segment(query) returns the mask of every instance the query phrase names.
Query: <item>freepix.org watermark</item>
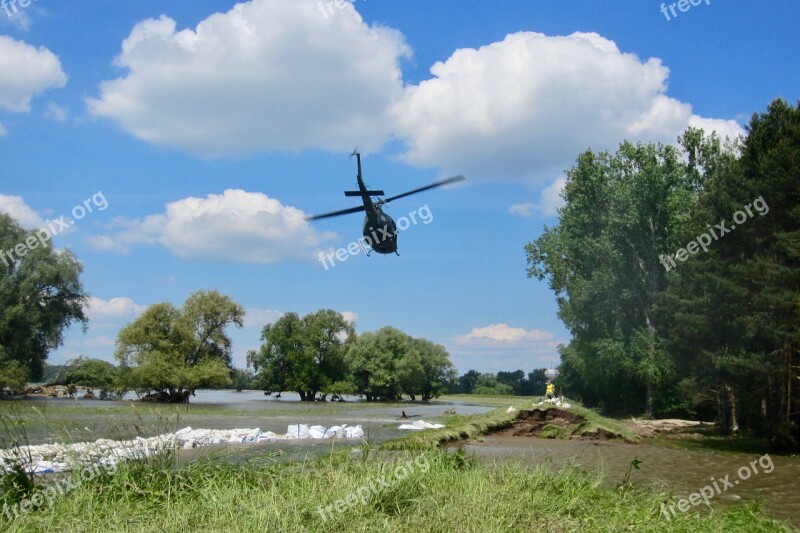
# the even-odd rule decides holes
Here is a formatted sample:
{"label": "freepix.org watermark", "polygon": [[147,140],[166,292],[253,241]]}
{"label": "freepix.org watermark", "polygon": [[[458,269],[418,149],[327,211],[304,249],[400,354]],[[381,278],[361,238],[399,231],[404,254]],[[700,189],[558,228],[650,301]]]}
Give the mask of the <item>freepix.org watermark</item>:
{"label": "freepix.org watermark", "polygon": [[8,17],[11,17],[19,12],[17,5],[21,8],[27,8],[33,2],[37,0],[0,0],[0,7],[4,10]]}
{"label": "freepix.org watermark", "polygon": [[769,212],[769,208],[762,196],[743,207],[745,211],[737,211],[733,216],[733,220],[736,224],[732,224],[727,228],[725,219],[713,227],[709,226],[708,232],[698,236],[687,244],[685,248],[679,248],[676,253],[668,256],[660,255],[659,259],[664,268],[668,271],[676,267],[675,259],[683,262],[691,255],[698,254],[700,247],[704,252],[708,252],[708,247],[712,242],[712,235],[714,242],[731,231],[751,218],[755,216],[751,208],[752,206],[761,217],[765,215]]}
{"label": "freepix.org watermark", "polygon": [[325,18],[329,18],[331,16],[335,13],[334,8],[336,8],[340,10],[344,9],[347,4],[351,4],[356,2],[356,0],[318,0],[318,8]]}
{"label": "freepix.org watermark", "polygon": [[[688,12],[691,7],[695,7],[705,3],[705,5],[710,5],[711,0],[679,0],[678,2],[674,2],[670,4],[666,3],[661,3],[660,10],[664,15],[667,21],[671,21],[673,18],[677,18],[678,14],[676,11],[676,6],[679,11],[684,13]],[[668,14],[671,13],[672,17]]]}
{"label": "freepix.org watermark", "polygon": [[44,247],[47,241],[70,227],[77,221],[82,219],[88,214],[93,212],[95,207],[99,211],[104,211],[108,206],[108,202],[101,190],[71,209],[72,219],[62,215],[57,219],[45,221],[46,227],[37,230],[23,242],[6,251],[0,250],[0,257],[5,265],[9,266],[40,246]]}
{"label": "freepix.org watermark", "polygon": [[319,253],[318,259],[326,270],[335,265],[334,258],[340,262],[344,262],[351,256],[357,255],[363,251],[367,255],[367,246],[371,246],[373,242],[378,242],[397,234],[401,231],[405,231],[410,227],[418,224],[417,215],[422,223],[426,225],[433,221],[433,214],[428,205],[426,204],[416,210],[409,213],[408,216],[401,216],[395,220],[396,230],[394,234],[385,226],[374,230],[370,236],[363,236],[359,239],[350,243],[346,248],[339,248],[334,252],[330,252],[326,254]]}
{"label": "freepix.org watermark", "polygon": [[417,456],[413,461],[409,459],[403,462],[398,462],[393,470],[388,475],[384,475],[377,479],[372,479],[366,484],[359,487],[345,498],[339,500],[325,507],[318,506],[318,512],[326,523],[333,515],[334,511],[338,513],[344,512],[347,508],[354,507],[359,504],[366,505],[374,497],[378,495],[385,489],[389,488],[395,483],[407,478],[417,470],[424,474],[430,470],[430,464],[425,454]]}
{"label": "freepix.org watermark", "polygon": [[31,511],[35,508],[39,508],[46,502],[48,507],[52,507],[57,496],[62,496],[79,487],[82,483],[91,481],[96,477],[101,474],[101,469],[109,474],[113,474],[117,472],[117,467],[115,463],[111,462],[102,465],[98,464],[87,466],[81,469],[79,473],[71,473],[64,478],[46,486],[43,490],[35,492],[30,498],[26,498],[16,504],[10,506],[6,503],[3,507],[3,513],[11,520],[12,520]]}
{"label": "freepix.org watermark", "polygon": [[675,503],[669,504],[669,512],[665,503],[661,503],[661,513],[669,520],[676,516],[675,505],[681,513],[689,510],[690,506],[694,507],[698,505],[702,502],[708,506],[711,498],[739,485],[741,481],[745,481],[755,474],[759,474],[758,466],[760,466],[763,473],[768,474],[774,470],[774,465],[769,455],[766,454],[753,461],[748,465],[743,466],[737,470],[738,479],[730,480],[730,473],[719,479],[711,478],[712,484],[704,487],[697,492],[693,492],[686,498],[681,498]]}

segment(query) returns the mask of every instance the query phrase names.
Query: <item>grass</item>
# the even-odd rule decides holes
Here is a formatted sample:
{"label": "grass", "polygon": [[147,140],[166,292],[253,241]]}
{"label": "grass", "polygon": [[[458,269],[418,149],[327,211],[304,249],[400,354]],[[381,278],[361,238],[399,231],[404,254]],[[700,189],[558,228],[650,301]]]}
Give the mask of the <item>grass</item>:
{"label": "grass", "polygon": [[[495,403],[503,406],[484,414],[466,416],[454,415],[446,419],[444,428],[414,433],[397,439],[388,440],[379,446],[386,450],[428,450],[444,444],[473,438],[510,427],[521,410],[540,409],[554,409],[553,405],[549,404],[533,407],[533,398],[500,396],[504,401]],[[573,403],[570,411],[583,417],[587,421],[575,426],[569,431],[562,428],[551,429],[545,438],[568,438],[574,436],[591,435],[603,430],[617,435],[620,439],[633,443],[639,442],[639,437],[623,424],[600,415],[594,411]],[[509,406],[513,406],[517,411],[510,413],[506,412]],[[492,397],[480,396],[481,400]],[[513,405],[508,402],[514,400]]]}
{"label": "grass", "polygon": [[517,413],[507,413],[502,407],[481,415],[453,415],[445,419],[445,428],[427,430],[419,432],[415,432],[403,437],[386,441],[379,446],[382,450],[428,450],[443,444],[472,438],[511,426],[516,417]]}
{"label": "grass", "polygon": [[581,434],[589,434],[596,433],[600,430],[604,430],[618,435],[625,440],[632,443],[639,442],[640,437],[630,430],[627,425],[616,420],[601,415],[593,410],[571,402],[572,404],[570,411],[585,418],[587,422],[579,428]]}
{"label": "grass", "polygon": [[[0,512],[0,531],[97,531],[110,532],[257,531],[448,531],[687,531],[791,531],[786,526],[762,513],[756,504],[748,503],[697,515],[689,511],[669,520],[661,512],[661,504],[670,497],[621,481],[615,489],[598,476],[571,465],[557,471],[545,465],[534,468],[511,463],[485,463],[466,457],[462,450],[450,451],[438,448],[439,444],[478,436],[511,425],[519,410],[532,408],[533,398],[469,398],[476,403],[491,403],[499,408],[482,415],[446,417],[446,428],[411,434],[376,446],[365,443],[359,448],[327,452],[322,458],[291,461],[277,458],[278,452],[253,449],[230,456],[230,449],[186,462],[171,453],[120,464],[115,472],[104,472],[26,513]],[[0,478],[0,505],[16,503],[55,484],[56,478],[38,479],[34,488],[14,472]],[[587,419],[579,431],[606,430],[626,435],[625,426],[576,405],[571,410]],[[137,406],[139,417],[151,417],[166,425],[176,422],[162,409]],[[37,416],[50,423],[60,422],[65,413],[62,407],[17,419],[25,424]],[[517,412],[505,413],[512,399]],[[128,414],[130,406],[114,406]],[[386,404],[366,404],[369,408]]]}
{"label": "grass", "polygon": [[6,531],[134,531],[151,532],[216,531],[314,531],[415,532],[476,531],[674,531],[699,532],[748,531],[789,531],[786,527],[762,514],[755,505],[749,504],[701,515],[686,513],[669,520],[659,513],[664,496],[634,488],[617,490],[602,486],[601,479],[570,466],[556,472],[542,466],[532,471],[513,464],[482,465],[460,453],[441,450],[392,454],[391,458],[366,447],[358,457],[338,453],[314,462],[272,464],[263,461],[236,464],[215,460],[199,460],[182,466],[166,455],[158,459],[123,464],[115,475],[100,476],[41,506],[12,520],[0,513],[0,528]]}
{"label": "grass", "polygon": [[791,451],[782,452],[770,449],[769,443],[767,439],[744,436],[721,436],[714,427],[700,427],[674,433],[656,434],[650,441],[654,444],[675,449],[689,449],[728,453],[761,454],[768,450],[774,455],[793,455]]}

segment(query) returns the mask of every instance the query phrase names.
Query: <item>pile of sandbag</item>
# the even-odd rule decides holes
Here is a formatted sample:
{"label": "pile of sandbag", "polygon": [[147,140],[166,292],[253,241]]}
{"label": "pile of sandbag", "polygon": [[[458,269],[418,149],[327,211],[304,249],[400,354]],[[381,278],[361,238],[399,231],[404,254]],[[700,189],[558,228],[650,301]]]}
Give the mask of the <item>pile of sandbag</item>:
{"label": "pile of sandbag", "polygon": [[550,404],[555,406],[559,408],[568,409],[572,407],[569,403],[562,401],[558,398],[554,398],[552,399],[548,399],[532,404],[535,406],[546,404]]}
{"label": "pile of sandbag", "polygon": [[116,441],[108,439],[100,439],[94,442],[86,442],[70,444],[45,444],[0,450],[0,469],[11,471],[15,465],[21,465],[27,472],[46,473],[69,471],[88,464],[115,465],[120,461],[148,457],[167,450],[195,448],[224,443],[255,443],[302,439],[359,439],[364,437],[364,432],[360,425],[352,426],[310,426],[303,424],[294,424],[287,427],[287,432],[281,435],[269,431],[263,432],[258,428],[221,430],[184,428],[175,432],[148,438],[137,437],[131,440]]}
{"label": "pile of sandbag", "polygon": [[398,427],[398,429],[403,430],[413,430],[436,429],[442,428],[446,427],[442,424],[437,424],[425,422],[424,420],[419,420],[409,424],[403,424]]}

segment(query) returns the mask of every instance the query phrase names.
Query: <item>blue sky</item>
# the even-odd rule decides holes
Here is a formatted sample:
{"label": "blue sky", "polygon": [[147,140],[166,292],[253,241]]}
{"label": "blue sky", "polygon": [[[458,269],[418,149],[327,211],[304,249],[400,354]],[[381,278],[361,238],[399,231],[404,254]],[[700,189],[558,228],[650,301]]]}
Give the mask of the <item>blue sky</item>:
{"label": "blue sky", "polygon": [[[733,136],[774,98],[799,99],[797,22],[800,4],[704,1],[667,19],[656,1],[374,0],[332,3],[313,0],[255,0],[251,2],[145,0],[108,2],[39,0],[0,7],[0,208],[33,229],[87,204],[94,209],[53,240],[58,248],[70,248],[84,264],[83,283],[91,295],[89,332],[73,327],[49,361],[60,364],[80,354],[112,360],[117,331],[150,304],[168,300],[178,305],[195,290],[216,288],[246,307],[247,327],[232,331],[235,364],[243,367],[246,350],[259,346],[260,327],[286,312],[308,313],[324,307],[347,313],[360,333],[390,325],[446,345],[459,372],[531,369],[557,363],[556,345],[569,340],[547,285],[527,278],[523,247],[556,218],[563,173],[583,149],[615,149],[623,139],[671,143],[690,124]],[[365,182],[392,195],[456,174],[466,175],[468,182],[396,201],[386,208],[396,219],[427,206],[431,223],[411,225],[399,238],[400,257],[356,255],[326,270],[316,257],[358,239],[362,220],[359,214],[307,223],[303,216],[353,206],[341,191],[354,187],[355,165],[347,156],[356,145],[362,149]]]}

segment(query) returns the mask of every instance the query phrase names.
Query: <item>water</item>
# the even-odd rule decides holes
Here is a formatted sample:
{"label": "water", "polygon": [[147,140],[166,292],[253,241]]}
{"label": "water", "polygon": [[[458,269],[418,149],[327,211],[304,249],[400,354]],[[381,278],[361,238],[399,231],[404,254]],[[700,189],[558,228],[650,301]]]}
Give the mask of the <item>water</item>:
{"label": "water", "polygon": [[408,432],[396,429],[402,422],[401,415],[404,411],[413,420],[429,420],[443,416],[444,409],[455,407],[457,413],[465,415],[485,413],[494,407],[468,402],[432,402],[370,403],[351,396],[346,402],[300,402],[296,393],[283,393],[280,399],[265,396],[262,391],[241,391],[198,390],[188,404],[158,404],[146,402],[134,402],[136,395],[129,395],[121,401],[106,401],[60,398],[35,398],[29,401],[18,402],[29,422],[26,427],[27,441],[31,444],[92,441],[102,438],[127,439],[140,435],[147,437],[174,431],[187,426],[209,429],[258,428],[280,434],[286,433],[289,427],[299,423],[329,427],[335,425],[361,425],[370,441],[377,442],[402,436]]}
{"label": "water", "polygon": [[[369,440],[378,442],[408,434],[397,429],[402,411],[416,420],[442,421],[444,409],[454,407],[457,413],[467,415],[487,412],[494,407],[463,401],[433,401],[429,403],[370,403],[353,398],[346,402],[301,402],[295,393],[283,393],[280,399],[265,396],[261,391],[220,391],[200,390],[189,404],[173,405],[137,403],[135,412],[129,401],[114,402],[44,398],[19,403],[30,422],[27,428],[29,443],[91,441],[101,438],[129,438],[139,434],[150,436],[188,426],[213,429],[256,428],[285,434],[289,425],[299,423],[324,425],[361,424]],[[740,501],[759,499],[774,516],[800,527],[800,493],[797,489],[800,476],[800,458],[796,456],[770,456],[774,468],[768,473],[756,462],[758,473],[739,481],[738,469],[750,466],[760,455],[670,448],[645,443],[636,445],[624,443],[551,440],[497,435],[466,445],[466,451],[486,460],[500,459],[531,466],[551,462],[555,468],[571,461],[590,472],[604,472],[606,483],[613,486],[620,482],[634,457],[643,462],[631,474],[631,481],[650,485],[681,498],[713,484],[712,477],[722,489],[721,479],[728,475],[730,482],[741,481],[709,499],[712,506],[730,505]],[[344,446],[351,447],[361,444],[347,441],[300,441],[247,445],[222,445],[181,452],[184,459],[208,454],[234,461],[264,457],[268,460],[302,459],[322,455]],[[36,405],[42,415],[33,414],[28,405]],[[689,512],[702,510],[703,503]],[[50,406],[58,408],[48,414]]]}
{"label": "water", "polygon": [[[502,459],[514,461],[524,465],[537,465],[550,463],[556,468],[571,462],[589,472],[603,472],[606,483],[613,486],[621,482],[633,458],[642,461],[638,470],[633,470],[629,481],[648,485],[680,498],[688,498],[690,494],[708,486],[706,493],[714,492],[714,496],[709,498],[712,506],[730,505],[745,500],[760,500],[773,516],[800,526],[800,492],[797,487],[800,476],[800,459],[796,456],[764,456],[752,454],[679,449],[644,443],[636,445],[616,442],[569,441],[507,436],[486,436],[482,442],[471,443],[465,446],[466,451],[486,460]],[[700,511],[706,506],[701,502],[699,506],[690,508],[689,512]],[[726,477],[732,487],[721,481]],[[740,468],[743,479],[739,479]]]}

